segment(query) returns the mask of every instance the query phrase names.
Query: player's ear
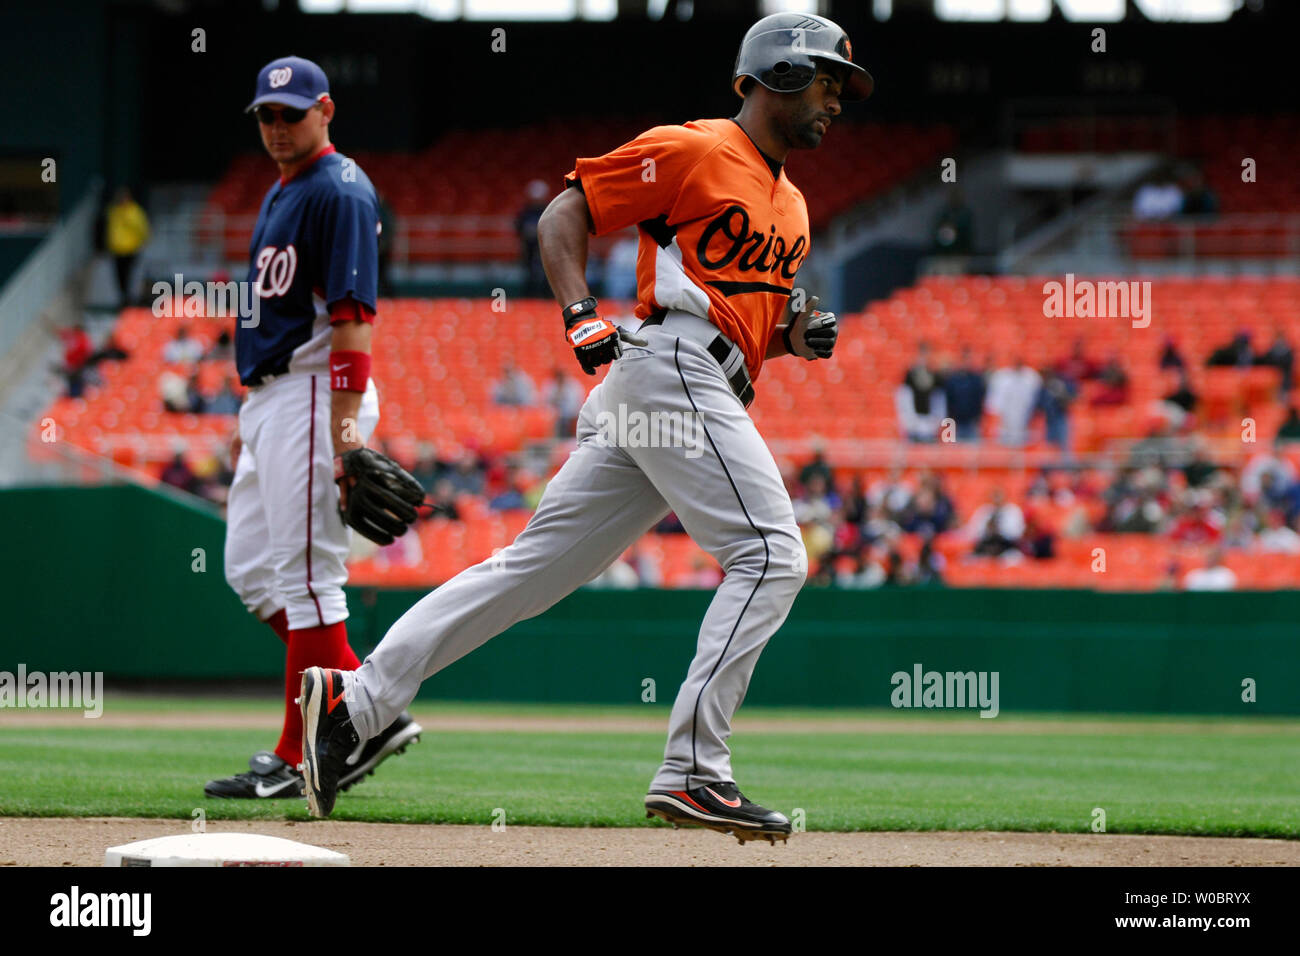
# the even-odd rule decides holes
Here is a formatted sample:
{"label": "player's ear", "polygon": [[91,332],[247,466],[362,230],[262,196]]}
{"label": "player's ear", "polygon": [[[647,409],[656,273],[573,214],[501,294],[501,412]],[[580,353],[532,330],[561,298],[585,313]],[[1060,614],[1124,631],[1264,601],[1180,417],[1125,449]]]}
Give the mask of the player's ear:
{"label": "player's ear", "polygon": [[328,125],[334,115],[335,109],[334,101],[327,97],[321,100],[321,109],[325,125]]}

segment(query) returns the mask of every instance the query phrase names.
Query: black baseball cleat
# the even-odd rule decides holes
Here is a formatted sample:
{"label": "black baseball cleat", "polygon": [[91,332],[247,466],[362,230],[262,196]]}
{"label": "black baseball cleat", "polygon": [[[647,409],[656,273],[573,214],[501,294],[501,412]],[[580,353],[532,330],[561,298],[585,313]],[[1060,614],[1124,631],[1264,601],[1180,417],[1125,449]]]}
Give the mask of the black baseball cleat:
{"label": "black baseball cleat", "polygon": [[339,781],[338,790],[343,792],[373,773],[380,763],[392,755],[404,753],[409,744],[418,741],[423,728],[403,711],[385,731],[355,748],[346,760],[344,772]]}
{"label": "black baseball cleat", "polygon": [[706,785],[690,790],[668,791],[652,791],[645,797],[646,817],[659,817],[675,825],[690,825],[704,827],[735,836],[741,844],[751,840],[765,839],[774,844],[778,838],[785,842],[792,831],[790,821],[783,814],[766,809],[747,800],[732,781]]}
{"label": "black baseball cleat", "polygon": [[299,702],[302,712],[304,728],[303,747],[303,762],[304,788],[311,817],[326,818],[332,811],[341,779],[348,770],[347,758],[360,747],[361,741],[352,724],[345,698],[343,671],[312,666],[303,672]]}
{"label": "black baseball cleat", "polygon": [[207,782],[204,789],[205,796],[212,798],[254,799],[300,798],[303,794],[303,775],[271,751],[260,751],[249,760],[249,772]]}

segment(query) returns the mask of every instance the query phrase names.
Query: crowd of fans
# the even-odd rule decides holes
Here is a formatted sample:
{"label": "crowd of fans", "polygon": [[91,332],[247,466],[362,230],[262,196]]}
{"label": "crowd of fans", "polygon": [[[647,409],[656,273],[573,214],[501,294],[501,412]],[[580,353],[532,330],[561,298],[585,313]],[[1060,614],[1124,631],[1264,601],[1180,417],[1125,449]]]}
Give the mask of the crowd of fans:
{"label": "crowd of fans", "polygon": [[[809,555],[811,583],[851,587],[942,583],[946,558],[934,548],[939,534],[954,537],[960,547],[942,549],[965,560],[990,558],[1009,563],[1056,558],[1060,538],[1077,538],[1094,533],[1146,534],[1176,545],[1201,546],[1209,556],[1205,566],[1185,573],[1175,566],[1168,567],[1166,587],[1229,589],[1236,578],[1221,562],[1225,551],[1300,554],[1300,476],[1288,459],[1271,450],[1254,455],[1241,469],[1218,466],[1199,449],[1154,444],[1136,448],[1126,466],[1110,472],[1061,467],[1039,471],[1017,501],[995,485],[985,501],[961,515],[939,472],[923,471],[912,479],[899,470],[867,483],[858,475],[837,483],[820,453],[792,482],[795,511]],[[920,550],[902,548],[903,535],[919,536]]]}
{"label": "crowd of fans", "polygon": [[[1004,366],[992,369],[990,361],[977,362],[970,348],[963,348],[956,367],[946,360],[936,364],[928,342],[919,343],[917,356],[894,393],[900,436],[912,442],[979,441],[985,415],[995,415],[998,421],[997,443],[1007,447],[1023,447],[1029,440],[1031,427],[1041,415],[1046,441],[1060,450],[1069,450],[1071,408],[1081,397],[1083,383],[1095,383],[1088,400],[1093,407],[1122,406],[1130,401],[1130,375],[1121,356],[1114,352],[1101,359],[1087,354],[1080,340],[1065,357],[1038,370],[1017,356]],[[1274,367],[1281,373],[1281,398],[1289,396],[1294,374],[1294,348],[1280,329],[1265,349],[1255,349],[1250,331],[1240,331],[1231,341],[1211,352],[1206,367]],[[1193,388],[1186,361],[1174,339],[1165,339],[1158,370],[1178,373],[1177,385],[1163,396],[1159,415],[1177,427],[1197,411],[1200,397]]]}

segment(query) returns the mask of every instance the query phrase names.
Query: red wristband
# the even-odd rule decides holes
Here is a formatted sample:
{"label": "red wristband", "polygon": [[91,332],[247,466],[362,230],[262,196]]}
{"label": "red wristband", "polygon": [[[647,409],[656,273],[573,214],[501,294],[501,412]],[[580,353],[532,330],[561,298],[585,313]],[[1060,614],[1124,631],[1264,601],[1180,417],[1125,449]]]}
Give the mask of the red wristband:
{"label": "red wristband", "polygon": [[342,391],[365,392],[370,375],[371,363],[371,355],[365,352],[350,350],[339,350],[330,352],[331,390]]}

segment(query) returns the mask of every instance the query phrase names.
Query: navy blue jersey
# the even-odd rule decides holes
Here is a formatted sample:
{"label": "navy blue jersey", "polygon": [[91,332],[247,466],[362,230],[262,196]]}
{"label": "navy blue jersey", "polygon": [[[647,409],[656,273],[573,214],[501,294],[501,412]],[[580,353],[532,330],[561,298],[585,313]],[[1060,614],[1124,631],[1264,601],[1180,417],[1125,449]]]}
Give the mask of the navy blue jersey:
{"label": "navy blue jersey", "polygon": [[264,376],[294,371],[326,371],[331,337],[328,307],[348,297],[375,311],[377,292],[379,210],[375,191],[367,175],[351,160],[331,150],[284,185],[277,180],[263,200],[251,242],[249,279],[256,293],[259,312],[256,323],[242,316],[236,330],[236,362],[241,381],[246,385],[257,385]]}

